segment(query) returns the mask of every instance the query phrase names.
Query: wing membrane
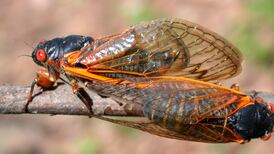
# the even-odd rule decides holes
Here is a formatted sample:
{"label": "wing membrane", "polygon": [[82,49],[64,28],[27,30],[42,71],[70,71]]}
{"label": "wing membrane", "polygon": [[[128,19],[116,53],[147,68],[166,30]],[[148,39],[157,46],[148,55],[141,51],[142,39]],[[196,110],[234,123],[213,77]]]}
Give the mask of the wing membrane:
{"label": "wing membrane", "polygon": [[133,78],[121,81],[121,82],[113,84],[105,82],[95,81],[89,84],[90,88],[94,90],[99,94],[111,97],[116,100],[121,101],[125,101],[129,103],[142,104],[144,114],[151,119],[160,123],[165,123],[165,125],[171,125],[176,126],[171,123],[181,123],[187,124],[196,123],[206,118],[222,118],[230,115],[249,101],[240,101],[246,96],[239,92],[209,83],[178,77],[169,77],[161,76],[163,77],[147,78]]}
{"label": "wing membrane", "polygon": [[[240,51],[234,46],[222,37],[215,33],[203,27],[185,20],[179,19],[161,19],[146,23],[131,27],[131,33],[134,34],[136,43],[133,47],[124,54],[96,65],[89,67],[93,72],[97,70],[113,70],[106,73],[115,77],[115,72],[119,72],[122,74],[126,74],[124,76],[138,72],[140,76],[171,75],[180,76],[207,81],[225,79],[232,77],[240,73],[242,60]],[[121,75],[117,77],[123,77]]]}
{"label": "wing membrane", "polygon": [[223,128],[216,126],[212,128],[212,127],[208,126],[208,127],[201,125],[195,125],[188,124],[184,125],[184,129],[179,132],[177,131],[173,131],[169,129],[161,127],[156,123],[147,119],[143,118],[139,118],[142,120],[135,120],[137,121],[131,120],[121,119],[117,118],[113,119],[113,117],[106,117],[98,116],[96,118],[125,126],[137,129],[156,135],[169,138],[182,140],[186,140],[199,142],[216,143],[223,143],[236,141],[237,142],[241,142],[241,139],[236,136],[227,129],[220,131],[224,133],[218,133],[214,130],[217,129],[223,129]]}
{"label": "wing membrane", "polygon": [[[96,91],[98,94],[110,97],[115,100],[131,106],[139,106],[137,113],[143,113],[144,117],[151,121],[148,123],[142,123],[131,121],[109,120],[108,121],[143,130],[157,135],[166,137],[204,142],[229,142],[233,141],[242,142],[241,138],[236,135],[228,128],[227,128],[224,120],[215,124],[209,124],[203,120],[214,119],[225,119],[250,102],[246,95],[236,91],[212,84],[180,77],[161,76],[163,77],[141,78],[133,78],[121,81],[116,83],[95,81],[88,84],[88,87]],[[245,102],[244,99],[248,99]],[[128,111],[131,108],[127,108]],[[135,116],[141,116],[139,114]]]}

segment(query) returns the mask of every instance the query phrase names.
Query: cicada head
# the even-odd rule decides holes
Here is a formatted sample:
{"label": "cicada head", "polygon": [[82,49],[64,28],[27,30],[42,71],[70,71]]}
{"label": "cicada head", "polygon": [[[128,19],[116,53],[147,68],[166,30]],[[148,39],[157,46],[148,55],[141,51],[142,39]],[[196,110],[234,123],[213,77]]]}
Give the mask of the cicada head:
{"label": "cicada head", "polygon": [[88,44],[90,44],[93,42],[93,38],[84,36],[76,35],[69,35],[69,36],[61,38],[55,38],[51,40],[45,41],[40,42],[36,47],[32,53],[32,57],[34,62],[39,65],[42,66],[47,67],[45,66],[50,65],[49,61],[51,61],[51,63],[55,63],[57,62],[67,53],[79,50],[83,47]]}
{"label": "cicada head", "polygon": [[250,105],[248,105],[244,107],[237,112],[231,117],[233,122],[232,126],[233,130],[245,140],[248,141],[252,139],[253,138],[259,138],[259,137],[265,140],[269,139],[273,130],[274,117],[273,106],[272,104],[268,104],[264,102],[262,98],[257,97],[253,99],[254,103]]}

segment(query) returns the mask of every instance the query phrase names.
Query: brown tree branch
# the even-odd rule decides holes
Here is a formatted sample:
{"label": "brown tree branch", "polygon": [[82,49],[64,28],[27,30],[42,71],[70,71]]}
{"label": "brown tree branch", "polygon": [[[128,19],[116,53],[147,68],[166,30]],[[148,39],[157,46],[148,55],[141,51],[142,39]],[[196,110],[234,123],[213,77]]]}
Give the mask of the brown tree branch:
{"label": "brown tree branch", "polygon": [[[33,99],[28,108],[29,113],[36,114],[54,114],[73,115],[88,115],[90,114],[85,106],[72,92],[71,87],[64,85],[59,85],[56,89],[42,92],[38,88],[34,88],[36,89],[35,93],[36,95]],[[27,97],[29,93],[30,87],[8,86],[0,86],[0,114],[25,114],[26,112],[24,109],[27,102]],[[126,114],[123,111],[123,107],[114,101],[110,99],[106,98],[102,98],[91,91],[87,91],[93,100],[93,108],[92,108],[94,116],[101,115],[108,115],[121,116]]]}
{"label": "brown tree branch", "polygon": [[[39,88],[36,88],[36,95],[33,100],[29,106],[29,113],[36,114],[48,114],[79,115],[89,115],[88,111],[84,104],[72,93],[71,87],[64,85],[59,85],[56,89],[47,91],[39,92]],[[27,97],[30,89],[28,87],[10,86],[0,86],[0,114],[24,114],[26,113],[24,109],[27,102]],[[93,106],[92,108],[93,112],[93,116],[104,115],[121,116],[126,115],[123,108],[123,104],[119,104],[111,99],[106,98],[102,98],[94,93],[88,90],[90,96],[93,100]],[[261,96],[266,102],[270,102],[274,103],[274,94],[265,92],[258,92],[258,96]],[[249,91],[248,94],[253,95],[254,91]]]}

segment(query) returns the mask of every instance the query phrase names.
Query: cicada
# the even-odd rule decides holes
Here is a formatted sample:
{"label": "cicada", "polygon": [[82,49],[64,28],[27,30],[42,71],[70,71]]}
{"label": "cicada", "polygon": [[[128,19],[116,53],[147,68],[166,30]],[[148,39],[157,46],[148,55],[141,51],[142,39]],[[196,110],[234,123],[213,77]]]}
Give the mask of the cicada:
{"label": "cicada", "polygon": [[[251,112],[259,112],[259,107],[252,105],[257,101],[254,101],[245,95],[235,91],[207,83],[202,81],[209,81],[220,80],[230,78],[240,73],[242,58],[239,50],[221,36],[197,24],[181,19],[159,19],[150,22],[132,26],[119,34],[107,36],[95,39],[91,37],[72,35],[61,38],[57,38],[39,43],[32,53],[32,57],[35,63],[46,68],[37,72],[37,76],[32,83],[28,103],[32,98],[32,92],[35,85],[40,86],[45,89],[53,86],[57,79],[61,79],[72,86],[73,91],[83,102],[92,113],[92,101],[79,83],[84,83],[103,97],[105,95],[109,96],[116,91],[109,91],[109,94],[101,92],[98,87],[104,87],[105,83],[109,87],[117,87],[119,92],[120,87],[125,87],[123,95],[137,98],[141,97],[142,101],[127,100],[129,104],[134,104],[138,106],[138,110],[132,109],[127,109],[128,113],[132,112],[132,114],[139,113],[138,115],[144,117],[154,124],[155,129],[142,129],[155,134],[175,138],[206,142],[226,142],[235,141],[240,142],[251,138],[264,136],[270,132],[269,127],[261,129],[259,134],[254,135],[241,136],[236,129],[227,127],[231,122],[227,118],[239,113],[247,115]],[[194,118],[191,120],[185,120],[181,117],[178,124],[167,126],[176,121],[170,123],[166,120],[156,119],[152,116],[159,106],[159,111],[174,110],[178,108],[188,115]],[[192,134],[188,137],[177,137],[181,133],[179,129],[185,129],[189,128],[189,132],[197,132],[202,133],[206,136],[208,132],[213,132],[218,129],[222,129],[224,134],[230,132],[230,136],[216,139],[213,135],[209,135],[209,138],[204,138],[199,134],[197,138]],[[200,108],[205,107],[205,110],[189,109],[190,104],[180,108],[177,100],[188,101],[184,94],[178,94],[188,90],[190,86],[195,90],[188,94],[196,100],[188,103]],[[165,86],[167,89],[163,91],[174,91],[174,97],[180,97],[175,101],[171,101],[173,96],[160,92]],[[203,126],[193,125],[201,122],[215,129],[202,130]],[[147,83],[152,83],[159,87],[159,89],[145,90],[150,89]],[[162,105],[160,106],[146,98],[160,97],[156,100]],[[252,106],[253,110],[248,112],[240,112],[242,108],[248,107]],[[271,112],[266,105],[258,105],[268,109],[258,115]],[[180,81],[174,86],[169,86],[173,81],[179,79]],[[177,111],[169,114],[175,119]],[[196,113],[190,114],[192,111],[198,112],[206,111],[206,113]],[[128,88],[135,89],[134,92],[130,91],[126,92]],[[130,87],[125,86],[125,82],[130,83]],[[144,82],[144,90],[139,82]],[[199,97],[200,93],[204,93],[205,97]],[[159,94],[166,96],[163,100]],[[245,104],[241,101],[240,96],[244,99]],[[112,95],[118,98],[124,96]],[[256,117],[251,120],[261,120]],[[166,79],[164,76],[168,76],[171,80]],[[169,115],[161,118],[168,119]],[[192,80],[186,84],[184,81]],[[219,95],[222,91],[226,91],[223,94]],[[246,128],[251,128],[248,123]],[[201,106],[195,105],[201,102]],[[204,114],[205,118],[199,118]],[[97,87],[91,86],[96,83]],[[210,98],[216,96],[215,100]],[[212,88],[216,90],[206,90]],[[208,119],[208,115],[213,116]]]}

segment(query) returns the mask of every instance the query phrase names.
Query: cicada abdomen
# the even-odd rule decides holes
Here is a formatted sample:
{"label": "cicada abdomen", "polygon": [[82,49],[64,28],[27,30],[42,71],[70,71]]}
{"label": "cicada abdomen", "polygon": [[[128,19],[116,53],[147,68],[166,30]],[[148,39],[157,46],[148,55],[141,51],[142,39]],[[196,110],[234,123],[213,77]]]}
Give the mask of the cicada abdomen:
{"label": "cicada abdomen", "polygon": [[[237,91],[220,86],[199,81],[178,77],[163,77],[145,78],[134,78],[122,81],[117,84],[96,81],[88,83],[88,87],[96,91],[101,95],[108,96],[125,105],[125,113],[136,113],[134,116],[145,117],[148,122],[118,121],[107,119],[103,119],[139,129],[161,136],[172,138],[202,142],[219,143],[234,142],[243,143],[253,138],[264,137],[270,134],[273,130],[273,114],[266,103],[257,101],[256,99]],[[134,110],[136,112],[130,112]]]}

